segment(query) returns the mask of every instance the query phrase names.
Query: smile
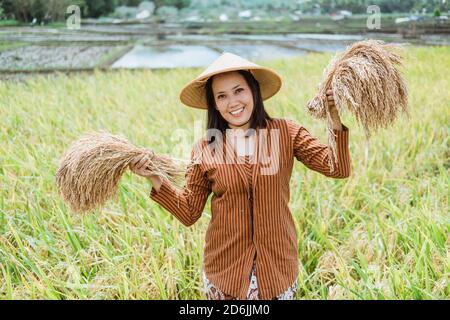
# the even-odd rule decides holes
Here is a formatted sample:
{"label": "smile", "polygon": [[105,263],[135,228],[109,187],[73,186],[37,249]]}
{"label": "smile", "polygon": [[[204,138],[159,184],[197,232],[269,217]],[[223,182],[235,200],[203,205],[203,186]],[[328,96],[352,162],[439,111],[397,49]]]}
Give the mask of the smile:
{"label": "smile", "polygon": [[234,117],[239,117],[243,112],[245,108],[246,107],[243,107],[239,109],[231,112],[229,113]]}

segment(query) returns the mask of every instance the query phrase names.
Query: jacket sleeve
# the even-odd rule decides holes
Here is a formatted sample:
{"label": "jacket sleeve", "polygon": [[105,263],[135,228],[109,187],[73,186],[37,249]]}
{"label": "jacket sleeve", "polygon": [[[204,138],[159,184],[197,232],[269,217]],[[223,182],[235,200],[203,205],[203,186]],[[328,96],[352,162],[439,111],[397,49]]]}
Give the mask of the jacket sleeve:
{"label": "jacket sleeve", "polygon": [[[149,197],[155,201],[172,214],[181,222],[187,226],[193,225],[201,216],[211,190],[210,182],[207,178],[205,173],[201,170],[200,164],[196,163],[191,166],[185,174],[186,182],[184,186],[181,190],[176,188],[167,181],[163,181],[158,192],[153,186]],[[191,154],[191,160],[194,156],[194,149]]]}
{"label": "jacket sleeve", "polygon": [[335,138],[336,144],[337,164],[333,158],[334,166],[334,170],[331,170],[330,162],[329,161],[332,156],[331,149],[328,145],[323,144],[316,138],[311,135],[308,130],[291,120],[287,120],[290,135],[292,140],[294,156],[307,167],[328,177],[337,178],[346,178],[350,176],[350,167],[351,169],[349,148],[348,146],[349,132],[348,128],[342,124],[343,130],[333,130]]}

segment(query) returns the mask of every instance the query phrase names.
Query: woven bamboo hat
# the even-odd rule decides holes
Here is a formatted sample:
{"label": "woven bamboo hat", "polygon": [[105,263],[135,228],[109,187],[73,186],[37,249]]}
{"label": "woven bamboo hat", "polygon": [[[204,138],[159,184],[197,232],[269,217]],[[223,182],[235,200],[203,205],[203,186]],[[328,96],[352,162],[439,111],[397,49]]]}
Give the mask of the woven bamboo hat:
{"label": "woven bamboo hat", "polygon": [[281,87],[282,83],[282,77],[273,70],[269,68],[258,65],[239,56],[228,52],[223,52],[221,56],[219,57],[204,70],[200,75],[183,87],[180,94],[180,99],[182,103],[190,107],[203,109],[207,109],[206,93],[205,88],[206,82],[210,77],[220,73],[239,70],[245,70],[250,71],[259,84],[262,98],[264,101],[277,93]]}

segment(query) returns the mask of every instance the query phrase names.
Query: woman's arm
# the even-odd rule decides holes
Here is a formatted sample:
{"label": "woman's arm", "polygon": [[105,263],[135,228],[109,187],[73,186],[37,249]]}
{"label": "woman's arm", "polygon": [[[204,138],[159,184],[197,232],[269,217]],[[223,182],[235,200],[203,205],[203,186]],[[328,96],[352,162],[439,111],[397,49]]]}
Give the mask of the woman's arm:
{"label": "woman's arm", "polygon": [[[200,163],[190,166],[185,175],[186,183],[182,189],[177,189],[168,181],[153,175],[144,175],[139,169],[139,167],[134,166],[132,171],[149,179],[152,185],[152,189],[150,193],[150,197],[172,214],[181,222],[187,226],[193,225],[201,216],[211,190],[210,183],[205,174],[201,169]],[[140,162],[141,166],[145,166],[145,159]],[[193,152],[190,156],[192,160]]]}
{"label": "woman's arm", "polygon": [[333,129],[336,145],[337,161],[334,166],[334,170],[333,171],[330,165],[330,156],[333,160],[331,149],[328,145],[322,143],[316,138],[311,135],[305,128],[290,120],[289,121],[289,129],[293,138],[293,152],[295,157],[310,169],[318,172],[328,177],[337,178],[347,178],[350,174],[350,156],[348,146],[348,128],[344,125],[342,125],[342,130]]}
{"label": "woman's arm", "polygon": [[341,120],[340,121],[339,113],[335,105],[333,94],[332,90],[327,90],[327,95],[328,107],[330,115],[330,120],[332,125],[332,129],[335,130],[339,131],[343,130]]}
{"label": "woman's arm", "polygon": [[152,189],[153,187],[158,193],[159,191],[162,183],[162,179],[155,175],[152,175],[148,177],[148,178],[152,185]]}
{"label": "woman's arm", "polygon": [[342,124],[340,119],[339,114],[336,108],[334,107],[335,108],[330,108],[330,121],[332,125],[332,129],[334,130],[341,131],[343,130]]}
{"label": "woman's arm", "polygon": [[335,139],[336,145],[337,163],[335,163],[333,171],[330,165],[330,158],[332,158],[331,148],[327,145],[321,143],[318,139],[314,137],[303,127],[291,120],[287,120],[288,126],[292,141],[294,156],[306,166],[310,169],[318,172],[328,177],[337,178],[347,178],[350,174],[350,155],[348,145],[349,133],[347,127],[341,123],[338,111],[335,106],[331,91],[329,91],[332,97],[328,96],[328,105],[330,113],[330,119]]}

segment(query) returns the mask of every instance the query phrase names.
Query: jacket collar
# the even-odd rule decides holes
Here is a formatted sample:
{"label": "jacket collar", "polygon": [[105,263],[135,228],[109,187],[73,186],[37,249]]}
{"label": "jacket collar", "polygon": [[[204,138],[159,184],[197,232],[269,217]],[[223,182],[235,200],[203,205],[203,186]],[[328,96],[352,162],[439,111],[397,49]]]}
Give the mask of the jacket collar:
{"label": "jacket collar", "polygon": [[[250,194],[249,192],[253,193],[256,186],[257,180],[260,174],[260,151],[265,147],[264,144],[269,142],[269,150],[270,148],[270,139],[265,139],[261,139],[261,135],[260,128],[257,127],[255,137],[255,152],[254,157],[256,157],[256,162],[253,166],[252,177],[252,189],[254,190],[249,190],[249,185],[244,162],[238,164],[238,158],[236,148],[234,148],[232,143],[225,143],[226,149],[226,156],[231,155],[233,161],[233,165],[237,170],[238,173],[248,192],[248,196],[250,199]],[[266,128],[268,132],[272,127],[272,122],[268,120]]]}

